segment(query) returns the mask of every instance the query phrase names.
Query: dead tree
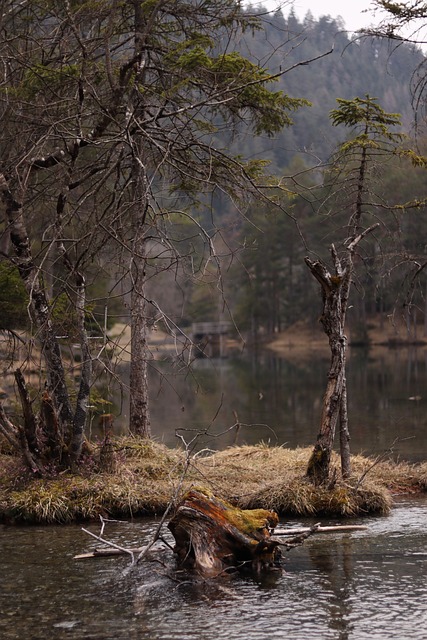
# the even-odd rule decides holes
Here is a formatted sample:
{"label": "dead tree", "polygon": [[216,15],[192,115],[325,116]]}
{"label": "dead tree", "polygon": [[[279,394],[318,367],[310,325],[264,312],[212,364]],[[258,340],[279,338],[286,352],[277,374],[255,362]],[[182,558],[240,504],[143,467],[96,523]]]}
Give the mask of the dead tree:
{"label": "dead tree", "polygon": [[307,475],[317,484],[328,479],[330,462],[337,424],[340,426],[340,443],[342,475],[347,478],[351,472],[347,407],[346,362],[347,338],[345,334],[345,322],[353,270],[353,257],[357,246],[364,237],[379,225],[375,224],[351,240],[348,244],[345,255],[340,258],[333,244],[331,247],[331,254],[334,266],[333,274],[321,261],[312,262],[307,256],[305,261],[312,274],[321,286],[323,309],[320,321],[329,340],[331,358],[326,389],[322,406],[321,424],[316,443],[308,464]]}
{"label": "dead tree", "polygon": [[168,526],[176,541],[174,549],[179,565],[193,570],[205,576],[214,576],[226,571],[248,568],[257,572],[275,567],[280,556],[279,543],[271,539],[271,531],[278,523],[278,517],[275,512],[261,509],[249,510],[241,510],[203,490],[193,488],[185,494]]}
{"label": "dead tree", "polygon": [[[353,135],[340,146],[331,164],[330,176],[331,184],[326,200],[328,208],[331,200],[349,216],[344,225],[346,239],[340,241],[342,248],[339,253],[333,243],[331,247],[332,270],[321,260],[313,261],[306,256],[305,261],[312,274],[320,284],[323,304],[321,322],[329,341],[331,358],[326,389],[323,401],[320,428],[315,446],[307,467],[307,475],[317,484],[328,481],[330,462],[337,423],[340,423],[340,438],[342,474],[344,478],[350,476],[350,461],[346,375],[345,371],[347,340],[345,333],[345,323],[351,285],[354,272],[354,256],[359,243],[371,232],[379,226],[379,222],[367,227],[365,220],[372,216],[378,202],[384,204],[373,188],[376,179],[375,168],[380,162],[403,153],[399,147],[403,135],[393,129],[400,125],[399,115],[386,113],[377,103],[375,98],[368,96],[351,100],[337,99],[339,107],[330,113],[334,126],[343,125],[352,129]],[[336,183],[336,176],[340,177]]]}

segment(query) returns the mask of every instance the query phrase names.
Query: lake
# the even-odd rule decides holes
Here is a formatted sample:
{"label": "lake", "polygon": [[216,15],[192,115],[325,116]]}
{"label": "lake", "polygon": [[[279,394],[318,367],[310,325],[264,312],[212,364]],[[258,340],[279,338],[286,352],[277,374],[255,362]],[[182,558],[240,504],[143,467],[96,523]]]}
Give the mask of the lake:
{"label": "lake", "polygon": [[[369,529],[348,534],[336,533],[313,536],[285,556],[285,572],[269,574],[257,579],[249,576],[204,581],[179,579],[169,550],[160,553],[154,562],[140,566],[131,574],[123,574],[129,564],[126,558],[74,560],[73,556],[93,548],[97,544],[77,526],[45,527],[0,527],[2,578],[0,582],[0,637],[4,640],[26,639],[31,640],[190,640],[267,640],[288,638],[294,640],[424,640],[427,636],[427,549],[426,544],[427,500],[425,496],[399,498],[390,516],[350,521],[366,524]],[[120,545],[139,545],[149,539],[156,525],[151,519],[107,526],[108,537]],[[311,520],[281,523],[298,526]],[[100,527],[92,523],[89,528],[97,534]]]}
{"label": "lake", "polygon": [[[154,363],[151,375],[151,409],[153,436],[171,446],[177,444],[176,429],[188,442],[199,432],[208,432],[199,438],[196,446],[217,449],[234,444],[252,444],[262,441],[291,447],[311,445],[315,442],[320,422],[322,399],[326,384],[329,361],[329,354],[288,355],[282,358],[264,351],[222,359],[197,359],[189,372],[179,359],[171,364]],[[350,428],[352,453],[381,454],[393,446],[393,456],[415,462],[427,459],[427,350],[412,348],[366,350],[352,347],[349,351],[347,372]],[[237,433],[232,427],[236,422],[236,415],[241,426]],[[122,416],[126,423],[126,404]],[[212,434],[223,433],[219,438]]]}
{"label": "lake", "polygon": [[[369,529],[350,533],[319,534],[308,539],[304,545],[286,554],[284,572],[255,578],[249,576],[218,580],[188,580],[177,574],[170,549],[163,550],[152,563],[144,563],[129,575],[127,558],[73,560],[73,556],[96,547],[96,543],[77,526],[17,527],[0,526],[0,639],[5,640],[176,640],[238,640],[265,640],[288,638],[292,640],[425,640],[427,636],[427,495],[398,497],[390,516],[350,520],[351,524],[364,523]],[[189,373],[178,360],[167,365],[157,361],[152,371],[152,419],[154,436],[170,445],[176,444],[176,429],[187,442],[196,437],[194,447],[216,449],[233,444],[254,443],[260,440],[291,447],[312,444],[316,438],[329,357],[315,354],[282,358],[263,353],[216,360],[198,359]],[[427,459],[426,358],[423,350],[380,350],[369,352],[352,349],[348,369],[349,409],[353,453],[382,454],[394,443],[394,456],[414,461]],[[140,546],[149,540],[157,523],[151,519],[108,524],[108,538],[124,546]],[[308,519],[281,521],[287,527],[313,523]],[[97,534],[100,526],[91,523],[88,527]],[[236,415],[241,426],[235,430]],[[126,419],[126,403],[121,416]],[[329,519],[322,524],[337,523]]]}

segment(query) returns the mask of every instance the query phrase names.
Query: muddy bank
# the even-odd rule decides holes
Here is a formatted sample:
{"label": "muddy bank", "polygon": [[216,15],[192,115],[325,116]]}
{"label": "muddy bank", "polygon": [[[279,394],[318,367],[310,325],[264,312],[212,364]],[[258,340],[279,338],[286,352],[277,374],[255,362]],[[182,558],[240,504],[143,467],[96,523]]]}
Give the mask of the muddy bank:
{"label": "muddy bank", "polygon": [[[111,473],[97,471],[96,453],[79,475],[63,473],[51,478],[31,478],[15,456],[4,454],[0,456],[0,520],[9,523],[62,523],[96,519],[99,515],[124,518],[162,514],[171,499],[178,499],[189,486],[203,486],[243,509],[262,508],[274,510],[282,516],[321,516],[348,517],[376,513],[387,513],[392,506],[394,494],[419,492],[427,490],[427,463],[419,464],[395,463],[387,460],[377,463],[372,459],[360,456],[353,456],[353,475],[347,483],[334,482],[328,487],[315,487],[304,478],[305,471],[311,448],[289,449],[262,445],[234,447],[207,456],[189,455],[178,449],[170,449],[153,441],[121,438],[114,441],[115,471]],[[339,463],[336,457],[334,464],[338,469]]]}

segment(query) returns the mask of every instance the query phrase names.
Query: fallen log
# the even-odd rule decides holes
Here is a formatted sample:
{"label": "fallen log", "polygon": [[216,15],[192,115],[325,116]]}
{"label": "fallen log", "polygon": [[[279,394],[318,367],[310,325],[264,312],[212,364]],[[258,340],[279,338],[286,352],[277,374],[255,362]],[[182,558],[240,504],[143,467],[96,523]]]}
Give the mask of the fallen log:
{"label": "fallen log", "polygon": [[143,552],[147,547],[141,547],[139,548],[126,549],[108,548],[97,548],[92,551],[81,554],[76,555],[72,558],[77,560],[101,557],[109,557],[121,555],[132,554],[137,554]]}
{"label": "fallen log", "polygon": [[[360,530],[366,530],[368,527],[361,525],[344,525],[322,526],[318,525],[313,533],[345,532]],[[284,536],[290,536],[299,535],[310,532],[313,529],[310,527],[304,527],[300,528],[280,529],[274,529],[274,535],[277,536],[283,535]]]}
{"label": "fallen log", "polygon": [[205,576],[213,576],[232,569],[250,568],[258,573],[265,569],[276,567],[280,556],[279,542],[271,540],[270,532],[278,523],[278,515],[274,512],[261,509],[249,510],[240,510],[229,503],[216,497],[208,491],[193,488],[185,494],[168,526],[175,539],[174,553],[176,554],[179,565],[195,570]]}

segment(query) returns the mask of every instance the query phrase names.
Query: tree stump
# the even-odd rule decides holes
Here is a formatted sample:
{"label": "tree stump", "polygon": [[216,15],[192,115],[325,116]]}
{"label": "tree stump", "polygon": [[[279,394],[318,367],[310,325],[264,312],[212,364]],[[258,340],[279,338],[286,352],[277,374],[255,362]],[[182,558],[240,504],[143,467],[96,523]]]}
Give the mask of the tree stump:
{"label": "tree stump", "polygon": [[192,489],[185,494],[168,526],[176,541],[174,551],[181,566],[195,570],[205,576],[213,576],[228,570],[249,568],[258,573],[266,569],[276,568],[280,555],[277,541],[271,540],[271,531],[278,523],[278,517],[275,512],[261,509],[249,510],[241,510],[203,489]]}

